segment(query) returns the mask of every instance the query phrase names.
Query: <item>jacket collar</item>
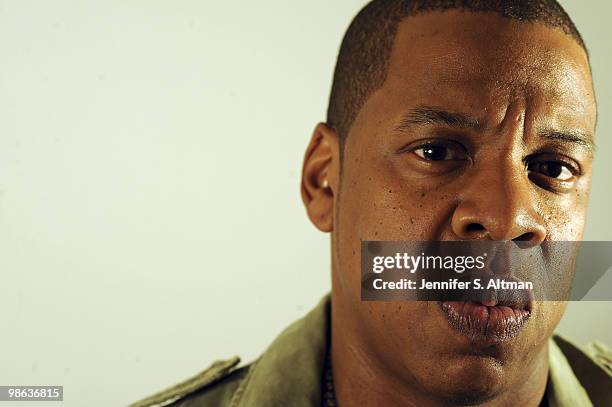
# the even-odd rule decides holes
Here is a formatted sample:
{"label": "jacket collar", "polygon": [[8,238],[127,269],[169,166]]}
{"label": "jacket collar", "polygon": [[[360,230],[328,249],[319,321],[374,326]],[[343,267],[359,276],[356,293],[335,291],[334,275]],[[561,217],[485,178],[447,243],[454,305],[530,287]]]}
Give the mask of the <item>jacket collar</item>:
{"label": "jacket collar", "polygon": [[574,373],[567,359],[559,347],[552,338],[549,341],[549,378],[547,386],[547,391],[548,405],[551,407],[558,407],[583,406],[587,407],[592,406],[590,399]]}
{"label": "jacket collar", "polygon": [[326,295],[312,311],[283,331],[252,366],[246,379],[244,388],[237,391],[239,397],[238,404],[231,404],[239,407],[284,405],[299,406],[319,406],[321,402],[321,381],[324,360],[327,349],[329,334],[330,296]]}

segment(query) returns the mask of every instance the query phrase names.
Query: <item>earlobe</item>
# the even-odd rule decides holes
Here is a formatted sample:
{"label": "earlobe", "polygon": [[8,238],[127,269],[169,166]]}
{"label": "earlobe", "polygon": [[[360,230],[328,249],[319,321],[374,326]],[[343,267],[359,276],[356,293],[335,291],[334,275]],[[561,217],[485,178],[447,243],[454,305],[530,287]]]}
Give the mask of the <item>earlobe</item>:
{"label": "earlobe", "polygon": [[301,195],[309,217],[313,224],[322,231],[329,232],[333,230],[333,211],[338,182],[339,156],[339,141],[336,131],[320,122],[315,128],[309,144],[305,154],[302,172]]}

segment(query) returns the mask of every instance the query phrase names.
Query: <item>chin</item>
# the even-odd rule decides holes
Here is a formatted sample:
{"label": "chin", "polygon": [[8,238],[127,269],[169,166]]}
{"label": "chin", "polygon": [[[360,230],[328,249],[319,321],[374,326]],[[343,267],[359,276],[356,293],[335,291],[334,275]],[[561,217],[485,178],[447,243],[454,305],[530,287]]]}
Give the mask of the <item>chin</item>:
{"label": "chin", "polygon": [[480,356],[465,356],[457,360],[451,362],[447,368],[444,376],[442,382],[437,385],[435,389],[430,388],[431,392],[449,404],[456,405],[463,405],[468,406],[481,404],[499,395],[503,390],[505,382],[503,368],[499,360],[490,357]]}

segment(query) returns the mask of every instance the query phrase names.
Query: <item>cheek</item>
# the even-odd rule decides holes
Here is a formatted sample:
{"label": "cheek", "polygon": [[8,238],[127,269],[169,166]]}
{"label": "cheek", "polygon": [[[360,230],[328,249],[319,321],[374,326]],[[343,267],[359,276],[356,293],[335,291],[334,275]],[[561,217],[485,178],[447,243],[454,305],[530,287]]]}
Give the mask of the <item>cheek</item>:
{"label": "cheek", "polygon": [[443,230],[449,223],[454,205],[451,194],[433,191],[425,192],[398,181],[392,177],[388,177],[365,168],[362,173],[373,175],[364,177],[352,177],[347,171],[344,175],[336,222],[334,228],[337,262],[342,265],[340,275],[336,276],[337,288],[348,291],[352,298],[360,298],[361,241],[433,241],[440,240]]}
{"label": "cheek", "polygon": [[544,220],[549,234],[548,239],[554,241],[581,241],[586,221],[586,217],[587,199],[579,198],[577,194],[573,196],[559,197],[547,199],[540,205],[539,212],[544,214]]}
{"label": "cheek", "polygon": [[538,197],[538,211],[543,214],[549,233],[549,239],[553,241],[578,241],[582,240],[586,219],[591,181],[590,176],[584,176],[577,184],[573,190],[561,195],[557,195],[541,192]]}
{"label": "cheek", "polygon": [[560,301],[539,301],[534,304],[535,314],[534,322],[536,326],[534,327],[538,334],[540,341],[543,341],[551,335],[563,316],[567,303]]}
{"label": "cheek", "polygon": [[344,238],[351,238],[358,245],[360,240],[439,240],[444,225],[448,225],[455,204],[452,194],[447,191],[424,190],[384,172],[364,168],[362,173],[373,174],[366,177],[352,177],[346,173],[342,192],[342,196],[339,213],[339,229]]}

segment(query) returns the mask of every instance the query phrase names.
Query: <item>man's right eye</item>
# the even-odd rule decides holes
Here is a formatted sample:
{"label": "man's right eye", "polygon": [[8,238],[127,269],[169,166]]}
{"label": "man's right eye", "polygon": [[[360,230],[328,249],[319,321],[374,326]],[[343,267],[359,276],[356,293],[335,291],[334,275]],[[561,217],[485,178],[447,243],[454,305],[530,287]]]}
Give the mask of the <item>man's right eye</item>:
{"label": "man's right eye", "polygon": [[412,151],[413,153],[422,159],[428,161],[438,161],[461,160],[466,159],[466,153],[461,147],[448,144],[438,143],[427,143],[416,147]]}

